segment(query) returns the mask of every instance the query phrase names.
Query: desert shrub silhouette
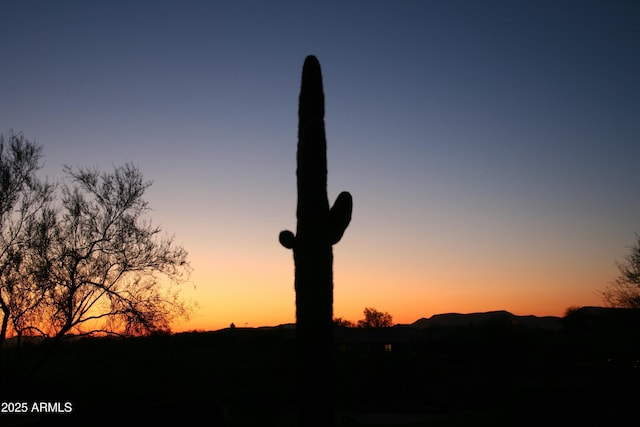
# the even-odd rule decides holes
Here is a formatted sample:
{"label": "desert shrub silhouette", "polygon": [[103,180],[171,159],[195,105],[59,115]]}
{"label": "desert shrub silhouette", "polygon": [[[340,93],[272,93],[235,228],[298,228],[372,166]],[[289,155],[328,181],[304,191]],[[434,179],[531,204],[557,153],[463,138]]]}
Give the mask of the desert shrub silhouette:
{"label": "desert shrub silhouette", "polygon": [[295,269],[296,315],[296,333],[298,372],[299,424],[307,426],[330,426],[335,424],[333,393],[333,262],[332,245],[338,243],[351,220],[352,206],[352,196],[347,192],[340,193],[330,210],[327,192],[327,171],[326,140],[324,124],[324,95],[321,68],[316,56],[308,56],[304,62],[299,100],[299,111],[297,158],[297,227],[295,236],[290,230],[282,231],[279,236],[280,243],[285,247],[293,250]]}

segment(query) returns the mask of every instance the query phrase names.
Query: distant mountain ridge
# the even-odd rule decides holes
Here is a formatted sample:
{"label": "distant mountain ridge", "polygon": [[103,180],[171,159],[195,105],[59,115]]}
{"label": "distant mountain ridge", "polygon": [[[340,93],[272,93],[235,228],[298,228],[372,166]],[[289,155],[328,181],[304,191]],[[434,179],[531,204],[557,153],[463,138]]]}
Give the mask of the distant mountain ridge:
{"label": "distant mountain ridge", "polygon": [[[640,309],[631,309],[591,306],[582,306],[571,310],[564,317],[556,316],[516,315],[506,310],[499,310],[484,312],[462,313],[447,313],[435,314],[428,318],[423,317],[411,323],[398,323],[393,326],[399,328],[427,329],[434,326],[447,327],[461,327],[491,323],[508,323],[521,326],[528,329],[539,329],[553,331],[560,331],[566,326],[567,320],[575,322],[576,318],[583,322],[600,321],[604,319],[620,317],[625,318],[626,323],[637,317],[638,326],[640,327]],[[286,323],[272,326],[251,327],[247,329],[260,329],[264,330],[277,329],[295,330],[296,323]]]}
{"label": "distant mountain ridge", "polygon": [[465,326],[483,324],[491,322],[506,322],[514,324],[519,324],[526,327],[553,330],[560,330],[562,326],[561,318],[556,316],[546,316],[540,317],[532,315],[519,316],[511,313],[505,310],[497,310],[499,311],[480,312],[464,314],[454,313],[437,314],[427,318],[422,318],[406,326],[408,326],[419,329],[424,329],[436,326],[447,327],[461,327]]}
{"label": "distant mountain ridge", "polygon": [[[480,325],[492,322],[509,323],[535,329],[559,330],[562,329],[562,318],[557,316],[515,315],[505,310],[495,310],[497,311],[466,313],[448,313],[436,314],[428,318],[421,318],[410,324],[397,324],[393,326],[399,327],[419,329],[426,329],[434,326],[449,327],[461,327],[473,325]],[[295,329],[295,323],[289,323],[276,326],[268,327],[261,327],[261,329],[283,328],[288,329]],[[609,309],[596,307],[586,307],[580,310],[594,309],[592,310],[598,314],[599,310],[606,311]],[[591,314],[590,310],[587,314]]]}

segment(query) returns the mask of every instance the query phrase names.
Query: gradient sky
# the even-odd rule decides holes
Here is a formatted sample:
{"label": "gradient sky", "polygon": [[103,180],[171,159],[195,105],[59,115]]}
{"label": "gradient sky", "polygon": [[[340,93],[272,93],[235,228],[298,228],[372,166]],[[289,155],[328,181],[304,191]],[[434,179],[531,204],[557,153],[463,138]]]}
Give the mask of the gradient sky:
{"label": "gradient sky", "polygon": [[147,194],[152,218],[186,248],[194,271],[183,295],[200,303],[198,315],[175,330],[271,325],[295,321],[292,254],[277,242],[281,229],[295,229],[297,100],[303,61],[311,53],[319,58],[324,76],[330,203],[344,189],[354,195],[354,217],[341,242],[334,247],[334,315],[356,321],[366,306],[391,313],[395,322],[407,323],[439,313],[508,310],[515,314],[562,315],[568,306],[602,304],[598,294],[617,274],[615,262],[624,258],[640,229],[640,4],[636,1],[176,1],[0,1],[0,132],[18,131],[43,146],[46,164],[42,175],[59,178],[63,164],[93,166],[109,171],[113,165],[131,161],[154,183]]}

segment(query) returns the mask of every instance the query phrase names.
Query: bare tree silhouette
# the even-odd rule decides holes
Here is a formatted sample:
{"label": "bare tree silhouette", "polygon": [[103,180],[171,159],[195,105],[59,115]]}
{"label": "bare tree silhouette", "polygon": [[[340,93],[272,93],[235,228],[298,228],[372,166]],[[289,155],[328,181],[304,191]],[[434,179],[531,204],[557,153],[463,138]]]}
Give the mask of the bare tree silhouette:
{"label": "bare tree silhouette", "polygon": [[0,136],[0,307],[2,318],[0,330],[0,349],[9,332],[15,334],[19,341],[22,334],[29,330],[32,318],[37,314],[48,289],[37,281],[45,266],[33,260],[42,242],[48,239],[53,212],[50,208],[54,186],[37,178],[36,173],[41,167],[42,147],[26,139],[22,134],[10,132],[7,138]]}
{"label": "bare tree silhouette", "polygon": [[88,169],[64,169],[70,182],[63,182],[59,209],[50,211],[50,216],[37,217],[22,264],[13,264],[21,270],[36,272],[22,275],[19,280],[14,280],[13,290],[20,286],[43,291],[32,295],[41,296],[31,305],[29,322],[21,326],[49,338],[41,358],[34,366],[32,374],[39,370],[57,345],[70,334],[77,335],[105,334],[134,335],[169,332],[172,319],[189,316],[192,306],[180,298],[176,285],[186,281],[191,269],[187,261],[187,252],[170,237],[161,237],[161,227],[153,225],[146,215],[149,209],[143,195],[151,183],[143,180],[141,172],[132,164],[126,164],[109,173]]}
{"label": "bare tree silhouette", "polygon": [[627,308],[640,308],[640,234],[636,234],[636,243],[630,247],[630,253],[626,256],[622,262],[617,263],[619,274],[612,283],[601,292],[602,298],[607,305],[612,307]]}

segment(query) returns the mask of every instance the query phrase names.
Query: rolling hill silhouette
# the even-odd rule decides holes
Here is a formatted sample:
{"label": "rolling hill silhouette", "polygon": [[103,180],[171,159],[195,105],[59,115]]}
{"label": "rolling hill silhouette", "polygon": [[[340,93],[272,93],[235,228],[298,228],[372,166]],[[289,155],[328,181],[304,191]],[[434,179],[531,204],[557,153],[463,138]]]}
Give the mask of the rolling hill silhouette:
{"label": "rolling hill silhouette", "polygon": [[552,330],[560,330],[562,327],[561,318],[554,316],[546,316],[540,317],[532,315],[518,316],[504,310],[497,311],[468,313],[470,314],[450,313],[433,315],[429,318],[422,318],[408,325],[419,329],[423,329],[435,326],[448,327],[458,327],[476,325],[487,323],[496,322],[510,323],[514,325],[519,325],[531,328],[536,328]]}

